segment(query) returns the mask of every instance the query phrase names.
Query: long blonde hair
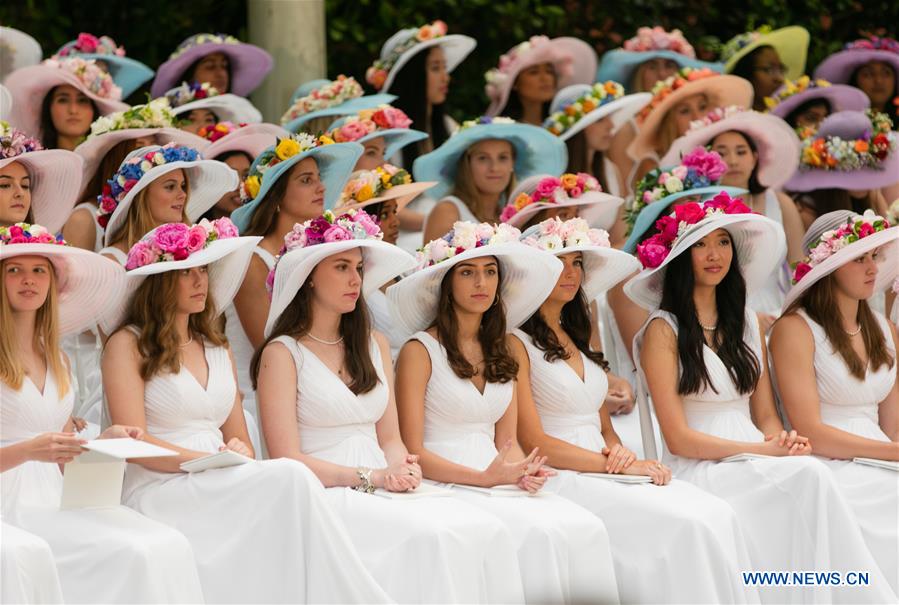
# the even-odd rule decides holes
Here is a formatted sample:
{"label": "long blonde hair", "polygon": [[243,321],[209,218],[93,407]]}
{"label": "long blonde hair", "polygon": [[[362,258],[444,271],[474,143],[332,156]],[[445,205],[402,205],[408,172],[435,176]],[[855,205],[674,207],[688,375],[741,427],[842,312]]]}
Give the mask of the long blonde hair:
{"label": "long blonde hair", "polygon": [[[456,175],[451,195],[460,198],[478,221],[496,220],[496,217],[487,217],[482,215],[476,203],[479,195],[472,172],[470,159],[474,149],[482,140],[469,146],[458,160]],[[503,194],[507,200],[516,184],[516,176],[514,170]],[[516,157],[516,149],[513,144],[509,143],[512,152],[513,162]]]}
{"label": "long blonde hair", "polygon": [[[111,246],[124,242],[126,249],[129,249],[151,230],[158,226],[152,215],[147,198],[149,185],[137,194],[129,209],[124,222],[113,235],[110,241]],[[181,222],[190,224],[190,220],[186,214],[187,204],[190,197],[190,183],[188,174],[184,170],[186,196],[185,203],[182,213]]]}
{"label": "long blonde hair", "polygon": [[[47,359],[48,369],[55,377],[59,397],[65,396],[69,389],[69,372],[60,346],[56,271],[48,259],[51,268],[50,275],[50,284],[46,299],[36,313],[33,346],[44,353]],[[0,380],[16,390],[21,389],[26,375],[18,345],[15,322],[4,279],[0,279]],[[4,276],[8,260],[2,260],[0,264],[0,276]]]}

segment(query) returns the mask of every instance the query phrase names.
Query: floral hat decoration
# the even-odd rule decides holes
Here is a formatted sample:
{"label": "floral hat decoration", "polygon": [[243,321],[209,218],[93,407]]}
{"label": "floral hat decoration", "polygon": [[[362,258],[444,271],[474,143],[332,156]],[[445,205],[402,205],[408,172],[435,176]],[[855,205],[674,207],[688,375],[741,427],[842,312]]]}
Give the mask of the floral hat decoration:
{"label": "floral hat decoration", "polygon": [[447,35],[447,24],[439,19],[429,24],[400,30],[388,39],[382,47],[380,55],[366,71],[365,79],[375,90],[383,93],[387,93],[400,69],[415,55],[434,46],[439,46],[445,51],[447,72],[452,72],[476,46],[476,42],[472,37],[461,35]]}
{"label": "floral hat decoration", "polygon": [[582,255],[583,284],[582,289],[587,300],[591,301],[609,289],[640,269],[640,263],[631,255],[611,247],[608,232],[602,229],[591,228],[587,221],[579,217],[564,221],[554,216],[526,230],[520,238],[523,243],[557,256],[578,252]]}
{"label": "floral hat decoration", "polygon": [[273,124],[263,123],[253,124],[235,123],[228,121],[221,121],[213,125],[204,126],[197,132],[198,136],[209,142],[209,146],[203,151],[204,156],[210,159],[217,159],[222,155],[229,152],[238,151],[247,154],[252,160],[259,156],[263,151],[271,145],[272,140],[289,137],[290,133],[284,129]]}
{"label": "floral hat decoration", "polygon": [[508,331],[518,326],[538,308],[553,289],[563,264],[556,258],[537,249],[520,243],[521,230],[509,225],[457,221],[447,234],[426,244],[417,252],[417,269],[386,290],[391,316],[401,334],[409,335],[428,328],[436,317],[441,286],[444,277],[456,264],[480,257],[491,256],[497,258],[502,274],[501,291]]}
{"label": "floral hat decoration", "polygon": [[675,205],[672,213],[656,220],[655,233],[637,246],[637,258],[645,269],[625,285],[625,293],[637,304],[649,310],[658,308],[661,299],[666,267],[676,256],[690,250],[695,243],[717,229],[724,229],[730,234],[733,244],[734,254],[738,256],[748,292],[762,285],[780,261],[786,250],[785,236],[780,224],[754,212],[738,198],[733,198],[724,190],[703,203],[691,202]]}
{"label": "floral hat decoration", "polygon": [[856,40],[846,44],[842,50],[827,57],[815,70],[815,77],[825,79],[835,83],[845,84],[850,82],[855,71],[864,64],[875,61],[886,63],[891,66],[895,74],[899,78],[899,41],[888,37],[869,36],[871,37]]}
{"label": "floral hat decoration", "polygon": [[91,124],[91,129],[88,139],[119,130],[130,129],[162,128],[175,126],[177,119],[167,98],[164,97],[152,100],[145,104],[140,104],[106,116],[102,116]]}
{"label": "floral hat decoration", "polygon": [[266,280],[266,285],[271,297],[271,304],[265,328],[265,337],[269,336],[281,315],[291,302],[317,264],[329,256],[354,248],[361,248],[363,259],[363,278],[362,295],[366,296],[387,282],[414,266],[414,258],[402,249],[382,241],[383,235],[375,218],[360,209],[351,209],[337,214],[328,210],[321,216],[296,225],[285,235],[284,243]]}
{"label": "floral hat decoration", "polygon": [[122,89],[122,97],[128,97],[142,85],[153,77],[154,71],[142,63],[127,57],[125,47],[117,44],[111,37],[104,35],[98,37],[89,33],[81,32],[76,39],[68,42],[61,47],[52,58],[57,59],[77,56],[84,59],[101,61],[107,65],[109,72],[117,85]]}
{"label": "floral hat decoration", "polygon": [[[30,213],[34,221],[55,232],[62,228],[77,200],[82,169],[82,160],[78,155],[68,150],[56,149],[48,150],[36,139],[0,120],[0,169],[14,162],[24,165],[30,178],[31,201]],[[22,216],[23,220],[29,216],[27,212]]]}
{"label": "floral hat decoration", "polygon": [[812,79],[807,74],[795,80],[788,80],[769,97],[764,98],[769,112],[785,120],[796,108],[813,99],[820,99],[827,102],[831,112],[850,110],[855,111],[864,111],[869,107],[870,102],[866,94],[858,88],[841,84],[832,84],[828,81],[820,78]]}
{"label": "floral hat decoration", "polygon": [[816,283],[840,267],[872,250],[878,249],[879,267],[874,290],[875,294],[883,291],[899,276],[899,227],[891,227],[887,220],[869,209],[861,215],[847,211],[836,211],[820,216],[809,228],[803,248],[808,252],[803,260],[793,265],[791,287],[786,296],[783,309],[787,309]]}
{"label": "floral hat decoration", "polygon": [[360,208],[392,199],[397,199],[397,212],[425,190],[435,184],[427,182],[414,182],[410,173],[401,168],[386,163],[372,170],[355,171],[349,179],[337,204],[336,210],[341,211],[351,208]]}
{"label": "floral hat decoration", "polygon": [[577,206],[579,210],[579,216],[586,220],[589,225],[606,229],[611,227],[617,217],[618,209],[623,202],[621,198],[604,193],[598,180],[588,173],[566,173],[558,177],[550,175],[535,175],[523,180],[515,189],[510,196],[512,200],[501,212],[500,221],[521,228],[538,213],[543,210],[569,206]]}
{"label": "floral hat decoration", "polygon": [[65,335],[78,333],[104,319],[110,311],[109,301],[119,301],[124,290],[124,271],[118,263],[93,252],[68,245],[61,235],[56,235],[44,226],[21,222],[6,226],[0,226],[0,261],[6,261],[19,256],[44,256],[50,261],[55,271],[58,296],[58,314],[60,334]]}
{"label": "floral hat decoration", "polygon": [[166,92],[166,96],[175,115],[184,118],[188,116],[191,111],[204,109],[210,111],[219,120],[241,123],[258,123],[262,121],[262,115],[247,99],[233,94],[223,94],[209,83],[194,82],[184,82],[179,86]]}
{"label": "floral hat decoration", "polygon": [[355,142],[361,144],[377,138],[384,138],[386,145],[384,157],[389,158],[406,146],[415,142],[428,138],[427,133],[411,129],[412,121],[405,112],[398,108],[385,104],[372,108],[364,109],[356,113],[337,120],[329,126],[329,136],[336,142]]}
{"label": "floral hat decoration", "polygon": [[609,80],[604,82],[597,82],[591,85],[574,85],[561,89],[556,95],[551,103],[550,114],[543,124],[544,128],[565,140],[570,138],[591,124],[596,122],[609,115],[613,115],[614,130],[628,120],[646,103],[652,98],[647,92],[633,95],[625,95],[624,87],[617,82]]}
{"label": "floral hat decoration", "polygon": [[308,121],[321,117],[338,117],[354,114],[365,109],[369,109],[394,101],[397,97],[393,95],[380,94],[364,96],[362,87],[353,77],[341,74],[334,80],[315,80],[299,85],[292,98],[291,105],[281,118],[280,123],[290,132],[300,132]]}

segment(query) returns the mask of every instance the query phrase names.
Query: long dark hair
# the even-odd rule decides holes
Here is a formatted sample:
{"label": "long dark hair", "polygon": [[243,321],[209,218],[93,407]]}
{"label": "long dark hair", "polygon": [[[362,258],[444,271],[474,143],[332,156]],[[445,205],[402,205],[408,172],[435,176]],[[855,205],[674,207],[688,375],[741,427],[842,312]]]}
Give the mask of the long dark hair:
{"label": "long dark hair", "polygon": [[[39,134],[42,145],[48,149],[54,149],[58,147],[59,138],[59,134],[53,122],[51,112],[51,107],[53,100],[53,96],[58,86],[55,86],[44,96],[41,107],[40,118]],[[91,123],[99,117],[100,113],[94,101],[90,100],[93,112]]]}
{"label": "long dark hair", "polygon": [[[592,328],[590,318],[588,302],[582,288],[579,288],[577,296],[562,307],[561,314],[561,326],[579,351],[583,353],[588,359],[598,365],[605,371],[609,371],[609,366],[602,352],[592,350],[589,341]],[[570,358],[569,354],[559,341],[555,333],[549,326],[538,309],[521,327],[522,331],[529,335],[537,348],[544,352],[544,359],[550,363],[560,359],[566,360]]]}
{"label": "long dark hair", "polygon": [[565,141],[568,152],[568,161],[567,172],[574,173],[583,172],[592,175],[598,180],[604,191],[610,191],[605,173],[604,157],[604,153],[599,151],[594,151],[592,161],[587,162],[588,146],[585,130],[582,130]]}
{"label": "long dark hair", "polygon": [[[871,109],[887,114],[892,119],[894,126],[894,130],[899,127],[899,105],[895,105],[893,102],[899,95],[899,72],[893,68],[894,74],[894,89],[890,97],[882,107],[871,107]],[[849,85],[859,88],[857,75],[861,65],[852,72],[849,82]]]}
{"label": "long dark hair", "polygon": [[[398,97],[392,104],[403,111],[412,121],[411,127],[429,133],[433,150],[443,144],[449,136],[445,123],[445,104],[432,105],[431,110],[430,123],[427,117],[427,79],[426,62],[429,51],[423,51],[414,55],[398,72],[390,88],[390,93]],[[403,165],[410,169],[416,158],[429,151],[427,144],[428,139],[406,146],[403,150]]]}
{"label": "long dark hair", "polygon": [[251,216],[246,231],[241,235],[250,236],[268,236],[276,227],[281,202],[286,194],[288,182],[292,174],[299,164],[295,164],[278,178],[255,208]]}
{"label": "long dark hair", "polygon": [[756,48],[739,59],[730,73],[733,75],[741,77],[752,83],[754,82],[755,68],[755,58],[763,49],[772,48],[770,45],[763,45]]}
{"label": "long dark hair", "polygon": [[[750,194],[754,195],[764,192],[768,187],[759,181],[758,176],[760,161],[759,155],[749,177],[747,188]],[[744,140],[752,153],[758,154],[758,148],[752,137],[741,131],[736,130],[726,132],[734,132],[740,135]],[[720,134],[711,140],[709,144],[713,146],[714,141]]]}
{"label": "long dark hair", "polygon": [[[370,321],[365,300],[360,292],[354,311],[342,314],[339,326],[339,331],[345,345],[344,360],[352,380],[348,387],[355,395],[369,392],[380,382],[370,354],[371,332]],[[254,353],[250,368],[250,374],[254,390],[258,387],[258,379],[262,354],[266,346],[275,339],[283,335],[298,339],[309,333],[313,319],[312,304],[312,290],[308,277],[290,303],[276,321],[271,333]]]}
{"label": "long dark hair", "polygon": [[784,119],[793,129],[798,128],[798,117],[813,107],[820,106],[825,107],[828,115],[833,111],[831,104],[826,98],[815,98],[804,102],[792,110]]}
{"label": "long dark hair", "polygon": [[[505,312],[501,294],[502,278],[502,269],[498,261],[498,283],[494,304],[482,315],[478,337],[484,357],[485,368],[484,373],[487,382],[497,383],[505,383],[515,379],[518,371],[518,363],[514,358],[506,341],[506,323]],[[452,292],[451,279],[458,265],[447,272],[441,283],[437,314],[433,325],[437,328],[438,339],[447,352],[447,360],[454,373],[460,378],[468,379],[476,375],[476,370],[462,354],[457,342],[458,324]]]}
{"label": "long dark hair", "polygon": [[[710,378],[705,362],[703,349],[705,341],[693,298],[694,278],[691,253],[688,249],[669,262],[664,278],[660,309],[671,313],[678,319],[677,345],[681,371],[677,392],[682,395],[698,392],[708,387],[717,392]],[[716,303],[718,314],[717,328],[713,335],[717,354],[726,367],[740,394],[748,394],[753,391],[761,375],[760,360],[744,340],[746,301],[746,284],[741,272],[737,252],[735,247],[729,269],[716,288]]]}
{"label": "long dark hair", "polygon": [[[523,112],[523,107],[518,93],[514,90],[510,90],[506,104],[500,114],[518,121],[522,120]],[[541,111],[541,116],[544,120],[549,114],[549,110],[551,105],[551,101],[547,101],[542,104]]]}

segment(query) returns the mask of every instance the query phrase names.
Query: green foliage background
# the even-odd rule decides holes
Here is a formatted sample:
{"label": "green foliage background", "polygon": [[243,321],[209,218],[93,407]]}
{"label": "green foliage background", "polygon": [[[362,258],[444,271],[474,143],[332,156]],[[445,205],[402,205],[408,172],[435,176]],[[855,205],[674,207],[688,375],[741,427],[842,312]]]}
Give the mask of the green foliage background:
{"label": "green foliage background", "polygon": [[[744,0],[738,4],[721,0],[622,0],[614,3],[591,0],[431,0],[326,0],[328,35],[328,77],[350,73],[362,82],[365,70],[379,52],[381,44],[398,29],[443,18],[452,33],[465,33],[478,39],[478,48],[454,73],[452,108],[456,117],[478,115],[487,105],[483,90],[483,75],[508,48],[534,34],[577,36],[593,44],[598,53],[617,47],[640,26],[659,24],[669,28],[681,28],[702,58],[714,59],[717,45],[734,35],[760,25],[802,25],[811,31],[809,70],[845,42],[866,33],[895,36],[899,17],[899,3],[895,0]],[[39,40],[47,55],[82,31],[110,35],[127,49],[128,55],[153,67],[159,65],[183,38],[197,32],[225,32],[246,39],[246,0],[156,0],[149,2],[110,0],[12,0],[0,4],[0,23],[26,31]],[[135,103],[144,96],[139,90],[131,100]],[[303,36],[303,26],[297,23],[297,36]]]}

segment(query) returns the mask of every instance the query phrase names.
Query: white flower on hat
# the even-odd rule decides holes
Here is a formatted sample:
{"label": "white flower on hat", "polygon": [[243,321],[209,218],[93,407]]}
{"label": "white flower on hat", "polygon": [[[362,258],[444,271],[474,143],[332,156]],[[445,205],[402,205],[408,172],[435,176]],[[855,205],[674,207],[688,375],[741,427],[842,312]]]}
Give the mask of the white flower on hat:
{"label": "white flower on hat", "polygon": [[565,246],[561,237],[557,234],[548,234],[537,239],[537,246],[544,250],[551,251],[557,250]]}

